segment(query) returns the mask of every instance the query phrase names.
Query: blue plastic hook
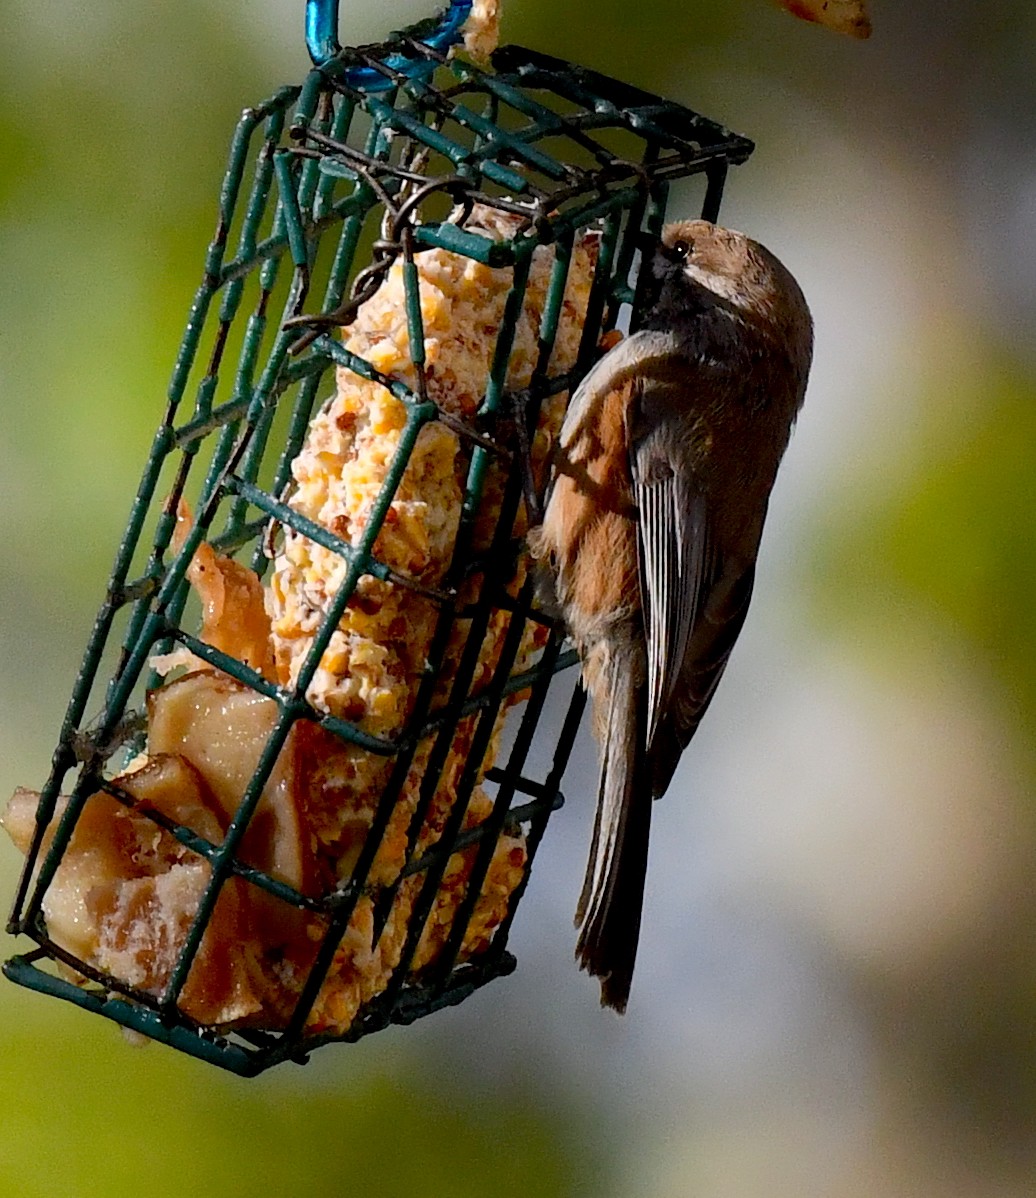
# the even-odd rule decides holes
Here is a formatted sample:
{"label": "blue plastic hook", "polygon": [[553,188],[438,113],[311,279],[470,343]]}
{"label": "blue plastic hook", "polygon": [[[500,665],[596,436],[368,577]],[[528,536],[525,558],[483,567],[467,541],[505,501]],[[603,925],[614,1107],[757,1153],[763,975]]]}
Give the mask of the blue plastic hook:
{"label": "blue plastic hook", "polygon": [[[314,64],[319,68],[325,67],[340,54],[342,47],[338,40],[338,0],[306,0],[306,45]],[[428,32],[426,22],[407,30],[432,49],[441,53],[461,41],[461,30],[471,12],[472,0],[451,0],[450,6],[438,14],[438,23]],[[390,78],[371,67],[343,65],[337,76],[350,86],[368,91],[383,90],[394,85]],[[434,63],[418,56],[395,53],[383,60],[387,68],[411,77],[429,73],[434,67]]]}

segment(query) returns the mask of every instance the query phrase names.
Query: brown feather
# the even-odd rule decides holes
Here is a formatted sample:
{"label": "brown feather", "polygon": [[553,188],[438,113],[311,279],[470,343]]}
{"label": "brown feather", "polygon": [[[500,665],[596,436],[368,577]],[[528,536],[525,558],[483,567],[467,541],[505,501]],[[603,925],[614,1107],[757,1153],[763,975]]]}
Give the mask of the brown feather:
{"label": "brown feather", "polygon": [[635,510],[632,503],[626,427],[633,383],[608,392],[557,452],[551,500],[539,536],[539,552],[550,556],[556,578],[557,591],[576,641],[583,640],[580,628],[593,626],[601,618],[636,607],[640,600],[637,587]]}

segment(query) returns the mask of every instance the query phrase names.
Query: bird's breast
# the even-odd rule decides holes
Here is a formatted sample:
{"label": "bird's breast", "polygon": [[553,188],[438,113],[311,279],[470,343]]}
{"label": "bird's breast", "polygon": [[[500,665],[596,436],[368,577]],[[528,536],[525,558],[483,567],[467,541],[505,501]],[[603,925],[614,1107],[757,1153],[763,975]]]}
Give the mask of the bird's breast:
{"label": "bird's breast", "polygon": [[539,539],[538,555],[548,557],[556,579],[556,591],[576,640],[592,638],[596,627],[620,615],[627,615],[639,609],[635,512],[632,497],[627,434],[627,415],[632,393],[632,383],[608,391],[581,423],[564,438],[556,457],[554,482]]}

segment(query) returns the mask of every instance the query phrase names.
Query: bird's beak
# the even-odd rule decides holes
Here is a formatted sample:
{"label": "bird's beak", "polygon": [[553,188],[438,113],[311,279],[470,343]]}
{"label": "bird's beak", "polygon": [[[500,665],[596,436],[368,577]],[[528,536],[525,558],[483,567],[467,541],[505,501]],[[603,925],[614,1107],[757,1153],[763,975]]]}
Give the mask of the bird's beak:
{"label": "bird's beak", "polygon": [[655,274],[659,277],[673,273],[673,269],[682,269],[684,259],[675,254],[673,249],[657,236],[647,231],[641,231],[635,238],[635,246],[640,253],[645,264],[651,264]]}
{"label": "bird's beak", "polygon": [[671,263],[676,262],[671,250],[661,239],[651,233],[644,231],[637,236],[635,244],[646,264],[654,264],[656,271],[660,262]]}

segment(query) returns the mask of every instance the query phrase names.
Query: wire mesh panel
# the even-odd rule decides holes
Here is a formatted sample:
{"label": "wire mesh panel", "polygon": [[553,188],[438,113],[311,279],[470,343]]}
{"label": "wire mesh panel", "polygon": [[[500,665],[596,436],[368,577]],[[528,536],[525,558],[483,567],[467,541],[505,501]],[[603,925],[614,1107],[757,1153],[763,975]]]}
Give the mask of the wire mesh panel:
{"label": "wire mesh panel", "polygon": [[[9,928],[40,946],[6,963],[6,975],[247,1076],[334,1038],[350,1040],[456,1002],[515,966],[506,939],[547,821],[561,802],[560,784],[583,707],[579,688],[551,698],[557,674],[575,663],[562,631],[538,606],[526,546],[568,394],[615,325],[636,319],[638,249],[661,229],[670,179],[702,175],[702,216],[715,220],[727,168],[749,156],[751,143],[674,104],[557,60],[508,46],[486,71],[407,42],[429,65],[410,79],[384,67],[384,47],[354,52],[244,114],[233,139],[216,228],[173,375],[166,406],[76,684],[44,791],[16,793],[4,823],[27,857]],[[342,81],[341,63],[370,67],[390,86],[361,91]]]}

